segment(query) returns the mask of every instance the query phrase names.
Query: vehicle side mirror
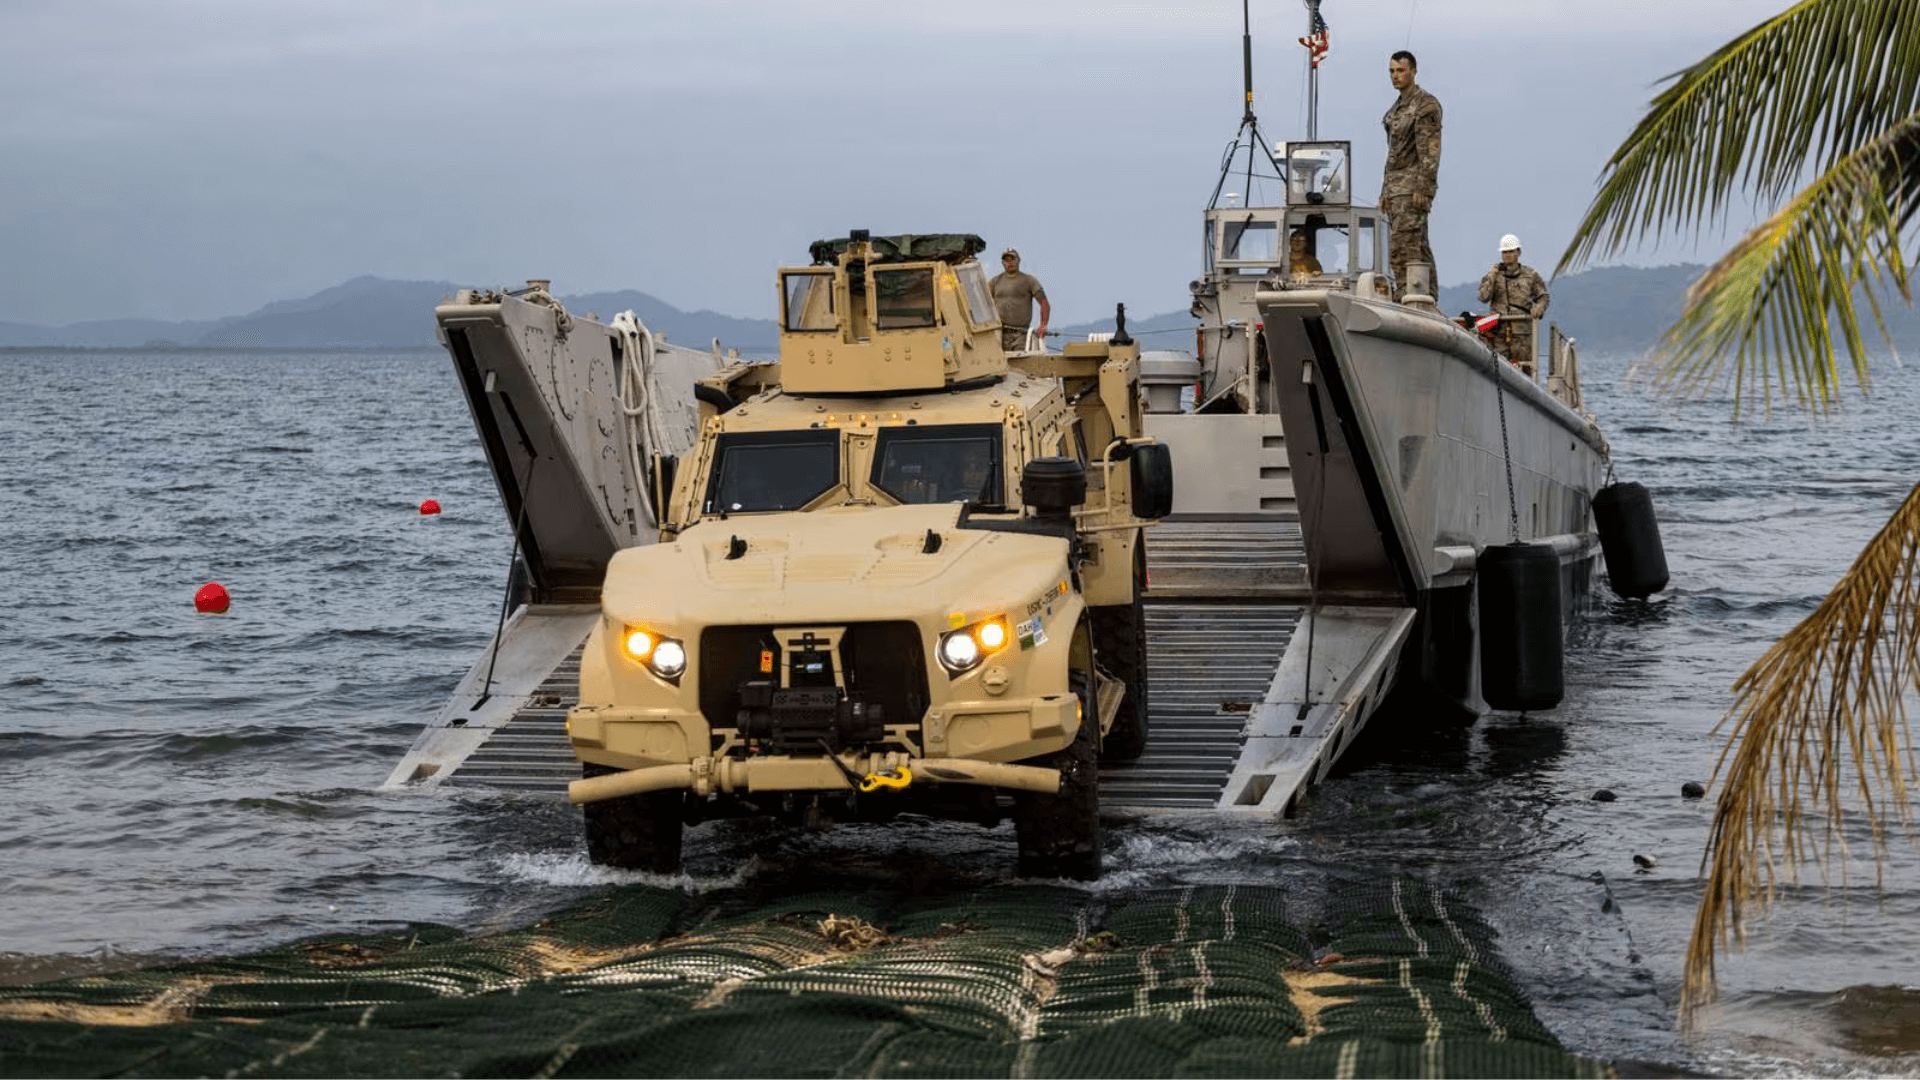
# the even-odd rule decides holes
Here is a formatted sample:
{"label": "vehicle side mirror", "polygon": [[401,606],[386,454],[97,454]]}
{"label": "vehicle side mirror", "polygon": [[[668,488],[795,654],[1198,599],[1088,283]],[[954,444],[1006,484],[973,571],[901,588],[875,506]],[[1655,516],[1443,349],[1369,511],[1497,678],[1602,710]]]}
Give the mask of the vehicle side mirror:
{"label": "vehicle side mirror", "polygon": [[1171,513],[1173,502],[1173,469],[1170,449],[1165,443],[1155,443],[1135,445],[1129,459],[1133,516],[1154,521]]}

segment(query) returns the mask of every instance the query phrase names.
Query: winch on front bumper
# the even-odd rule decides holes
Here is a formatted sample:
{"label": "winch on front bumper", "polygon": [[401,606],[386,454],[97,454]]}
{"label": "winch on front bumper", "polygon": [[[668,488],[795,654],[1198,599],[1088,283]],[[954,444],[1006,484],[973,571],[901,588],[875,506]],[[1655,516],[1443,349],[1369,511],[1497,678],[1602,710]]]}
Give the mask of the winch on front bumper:
{"label": "winch on front bumper", "polygon": [[834,751],[886,742],[885,705],[851,699],[836,686],[778,689],[769,681],[754,680],[741,687],[739,697],[741,706],[736,715],[736,728],[750,746],[760,746],[778,753],[825,748]]}

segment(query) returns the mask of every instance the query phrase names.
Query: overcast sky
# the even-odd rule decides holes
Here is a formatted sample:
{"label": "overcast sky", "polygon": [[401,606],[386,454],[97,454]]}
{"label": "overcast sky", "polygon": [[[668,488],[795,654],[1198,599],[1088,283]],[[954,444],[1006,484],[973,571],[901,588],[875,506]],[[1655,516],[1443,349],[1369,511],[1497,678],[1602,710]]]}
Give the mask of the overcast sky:
{"label": "overcast sky", "polygon": [[[1199,217],[1241,116],[1241,5],[983,0],[958,5],[869,0],[586,2],[2,2],[0,42],[0,320],[53,324],[112,317],[214,319],[315,292],[360,274],[494,286],[547,276],[561,294],[636,287],[682,308],[769,317],[775,266],[804,262],[809,241],[863,227],[878,232],[968,231],[1020,248],[1053,299],[1056,323],[1102,317],[1119,300],[1140,316],[1182,309],[1199,264]],[[1644,110],[1657,81],[1787,5],[1786,0],[1324,0],[1333,49],[1321,68],[1319,137],[1354,141],[1354,187],[1367,202],[1378,194],[1389,53],[1407,47],[1420,57],[1419,79],[1445,106],[1445,146],[1431,236],[1443,284],[1477,278],[1494,260],[1501,233],[1519,234],[1529,263],[1549,271],[1590,199],[1600,167]],[[1298,0],[1253,0],[1256,113],[1270,143],[1305,134],[1304,5]],[[1631,255],[1639,263],[1708,260],[1728,244],[1718,233],[1699,244]]]}

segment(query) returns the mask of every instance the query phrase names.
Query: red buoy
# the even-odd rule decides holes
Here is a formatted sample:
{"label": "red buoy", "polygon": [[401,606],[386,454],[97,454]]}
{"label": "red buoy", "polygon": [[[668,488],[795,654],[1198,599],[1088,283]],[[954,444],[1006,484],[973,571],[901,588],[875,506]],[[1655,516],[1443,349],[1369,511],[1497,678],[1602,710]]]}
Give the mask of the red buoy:
{"label": "red buoy", "polygon": [[421,515],[436,515],[441,513],[441,506],[436,500],[430,498],[425,500],[420,504],[419,511]]}
{"label": "red buoy", "polygon": [[225,613],[229,610],[230,597],[226,589],[217,582],[207,584],[199,589],[194,598],[196,610],[202,613]]}

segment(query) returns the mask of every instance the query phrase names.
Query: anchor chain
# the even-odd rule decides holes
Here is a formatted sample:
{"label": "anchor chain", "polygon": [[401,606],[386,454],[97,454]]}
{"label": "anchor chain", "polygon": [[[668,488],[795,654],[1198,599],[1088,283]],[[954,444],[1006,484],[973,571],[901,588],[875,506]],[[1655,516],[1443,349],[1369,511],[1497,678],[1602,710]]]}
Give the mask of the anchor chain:
{"label": "anchor chain", "polygon": [[1517,545],[1520,541],[1517,508],[1506,414],[1504,406],[1504,382],[1500,368],[1500,357],[1490,351],[1492,361],[1501,430],[1503,458],[1509,495],[1510,541]]}

